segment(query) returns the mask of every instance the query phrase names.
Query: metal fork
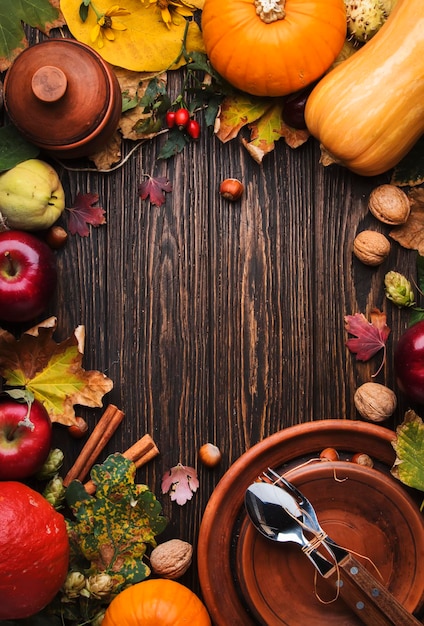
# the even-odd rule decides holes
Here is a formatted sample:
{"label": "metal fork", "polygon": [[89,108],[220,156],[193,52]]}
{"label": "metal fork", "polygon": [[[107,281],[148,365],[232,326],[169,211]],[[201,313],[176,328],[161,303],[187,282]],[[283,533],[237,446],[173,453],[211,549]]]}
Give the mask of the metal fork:
{"label": "metal fork", "polygon": [[327,549],[332,551],[336,559],[336,566],[323,577],[336,585],[342,598],[346,603],[367,626],[420,626],[420,622],[396,599],[380,581],[374,578],[371,574],[352,554],[336,544],[321,528],[312,504],[298,489],[283,477],[269,467],[259,478],[262,482],[270,482],[284,491],[289,492],[309,519],[309,525],[313,532],[323,533],[321,542]]}
{"label": "metal fork", "polygon": [[326,547],[331,549],[331,552],[338,562],[349,553],[330,538],[321,526],[314,508],[309,500],[294,485],[273,469],[268,467],[266,471],[263,472],[260,478],[262,481],[262,477],[276,485],[284,489],[284,486],[295,497],[299,506],[308,519],[305,521],[312,530],[322,536]]}

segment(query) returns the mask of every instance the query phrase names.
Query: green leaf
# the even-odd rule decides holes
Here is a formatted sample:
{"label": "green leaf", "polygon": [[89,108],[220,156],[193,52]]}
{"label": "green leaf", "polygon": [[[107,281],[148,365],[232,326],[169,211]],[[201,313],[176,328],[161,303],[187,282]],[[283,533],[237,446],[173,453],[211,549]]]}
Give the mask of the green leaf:
{"label": "green leaf", "polygon": [[80,555],[89,562],[89,574],[105,572],[115,578],[120,586],[141,581],[150,574],[150,569],[143,560],[147,545],[156,546],[155,537],[165,529],[167,521],[162,515],[162,509],[154,494],[146,486],[134,483],[136,468],[134,463],[125,458],[122,454],[117,453],[109,456],[103,464],[94,466],[91,472],[91,478],[97,487],[95,496],[88,495],[81,483],[74,480],[66,490],[66,500],[77,520],[67,522],[72,545],[78,548]]}
{"label": "green leaf", "polygon": [[406,412],[403,423],[397,428],[395,441],[393,443],[393,447],[396,453],[396,459],[391,470],[392,475],[408,486],[424,492],[424,424],[422,420],[412,409]]}
{"label": "green leaf", "polygon": [[54,0],[1,0],[0,7],[0,71],[6,70],[17,56],[29,45],[24,30],[23,23],[38,29],[47,35],[52,28],[63,26],[65,23],[57,7],[58,2]]}
{"label": "green leaf", "polygon": [[168,138],[161,150],[158,156],[158,159],[167,159],[172,157],[181,152],[188,143],[188,138],[185,133],[181,132],[178,128],[174,128],[169,131]]}
{"label": "green leaf", "polygon": [[412,186],[420,184],[424,181],[424,137],[421,137],[415,145],[405,157],[400,162],[395,168],[393,173],[391,182],[396,185],[405,186],[407,185]]}
{"label": "green leaf", "polygon": [[28,142],[23,138],[14,126],[10,125],[8,126],[0,127],[0,171],[5,171],[11,169],[20,163],[26,160],[36,158],[39,153],[39,148]]}

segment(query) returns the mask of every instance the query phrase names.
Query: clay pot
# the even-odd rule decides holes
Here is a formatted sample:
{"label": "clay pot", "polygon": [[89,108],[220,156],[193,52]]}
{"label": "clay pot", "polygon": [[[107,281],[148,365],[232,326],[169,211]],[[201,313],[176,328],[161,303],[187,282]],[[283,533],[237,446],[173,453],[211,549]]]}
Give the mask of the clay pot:
{"label": "clay pot", "polygon": [[60,158],[73,158],[92,155],[106,144],[117,128],[121,113],[122,103],[120,87],[117,78],[110,66],[90,47],[71,39],[50,39],[26,49],[17,58],[7,72],[4,84],[4,102],[6,110],[12,122],[27,140],[48,153]]}

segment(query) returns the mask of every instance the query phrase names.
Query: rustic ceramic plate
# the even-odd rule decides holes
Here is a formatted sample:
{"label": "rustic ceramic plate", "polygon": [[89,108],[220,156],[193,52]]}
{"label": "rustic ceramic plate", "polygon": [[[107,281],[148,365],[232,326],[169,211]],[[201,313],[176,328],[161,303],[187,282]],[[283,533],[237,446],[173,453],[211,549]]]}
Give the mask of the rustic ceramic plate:
{"label": "rustic ceramic plate", "polygon": [[[362,467],[352,463],[341,461],[337,463],[318,462],[289,471],[284,475],[293,483],[313,502],[324,530],[336,541],[357,555],[366,555],[366,559],[358,558],[373,575],[378,577],[389,590],[408,610],[413,611],[421,604],[424,592],[424,543],[423,520],[416,505],[397,481],[377,470]],[[243,595],[258,621],[269,626],[324,623],[328,626],[344,624],[362,624],[336,595],[334,589],[316,575],[312,564],[302,554],[299,546],[278,544],[265,539],[246,518],[242,523],[237,545],[236,570]]]}
{"label": "rustic ceramic plate", "polygon": [[[379,504],[389,511],[389,519],[393,519],[401,493],[407,502],[407,513],[402,518],[402,524],[409,528],[407,545],[412,546],[411,553],[401,555],[412,562],[407,567],[409,579],[416,562],[415,551],[421,550],[421,565],[416,565],[420,578],[414,578],[418,590],[407,590],[412,587],[410,579],[401,593],[408,603],[408,610],[417,610],[424,601],[424,577],[421,569],[424,531],[418,508],[406,490],[388,474],[395,458],[392,442],[396,434],[386,428],[366,422],[333,419],[306,423],[284,429],[252,447],[233,464],[222,478],[213,493],[204,512],[198,540],[198,568],[203,597],[215,626],[248,626],[286,624],[290,626],[332,624],[347,626],[357,626],[356,618],[350,615],[340,618],[340,603],[325,604],[317,600],[315,590],[323,594],[327,590],[320,587],[300,591],[293,582],[297,574],[293,564],[299,562],[295,546],[284,545],[283,549],[291,551],[285,576],[274,590],[273,573],[264,581],[258,581],[265,576],[258,555],[276,569],[275,551],[276,546],[260,538],[248,522],[244,508],[244,494],[247,487],[269,466],[284,471],[296,472],[305,462],[317,457],[322,449],[334,446],[347,461],[355,452],[365,452],[375,460],[375,469],[370,474],[395,485],[396,496],[384,490]],[[362,525],[368,528],[368,522],[357,508],[360,502],[347,499],[346,505],[339,499],[335,510],[320,500],[319,506],[328,530],[339,540],[341,530],[335,531],[341,520],[339,512],[345,510],[354,517],[355,533],[352,537],[352,548],[363,554],[370,548],[356,529]],[[397,578],[393,568],[400,552],[392,552],[387,563],[382,558],[380,546],[369,556],[389,582]],[[284,586],[290,586],[290,594],[278,607],[280,622],[272,622],[272,613],[276,609],[270,597],[271,591],[263,592],[264,585],[279,597],[284,595]],[[385,509],[380,516],[380,542],[386,530],[394,543],[399,539],[390,524],[382,531]],[[314,604],[317,610],[314,618],[299,618],[299,613],[308,604]],[[364,488],[367,494],[377,497],[378,490],[368,483]],[[333,485],[331,478],[319,477],[320,485]],[[271,550],[267,557],[260,547],[265,542],[264,550]],[[317,504],[315,491],[309,496]],[[301,488],[309,489],[299,478]]]}

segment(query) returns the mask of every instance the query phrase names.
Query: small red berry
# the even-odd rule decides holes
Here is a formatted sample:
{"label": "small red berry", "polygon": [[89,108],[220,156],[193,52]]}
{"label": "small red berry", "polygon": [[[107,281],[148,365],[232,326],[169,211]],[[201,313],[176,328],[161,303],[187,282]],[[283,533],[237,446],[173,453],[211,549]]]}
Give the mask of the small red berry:
{"label": "small red berry", "polygon": [[189,121],[190,117],[189,111],[186,108],[182,107],[175,112],[175,122],[179,129],[181,130],[186,127]]}
{"label": "small red berry", "polygon": [[192,139],[196,140],[199,138],[200,134],[200,126],[199,124],[196,120],[192,119],[188,122],[187,128],[187,132]]}
{"label": "small red berry", "polygon": [[172,128],[174,127],[176,122],[175,117],[176,119],[176,113],[173,111],[167,111],[165,118],[166,118],[166,123],[168,128]]}

